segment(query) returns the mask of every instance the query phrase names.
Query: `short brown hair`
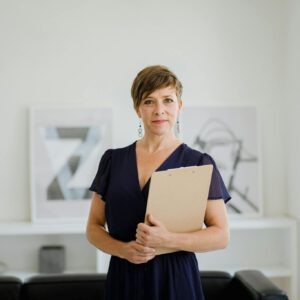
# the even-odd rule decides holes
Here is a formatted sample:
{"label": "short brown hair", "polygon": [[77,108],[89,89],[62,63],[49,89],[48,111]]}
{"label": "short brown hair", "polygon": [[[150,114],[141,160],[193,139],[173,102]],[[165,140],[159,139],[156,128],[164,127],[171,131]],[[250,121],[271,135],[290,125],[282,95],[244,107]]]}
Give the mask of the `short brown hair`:
{"label": "short brown hair", "polygon": [[138,108],[142,100],[143,99],[156,90],[162,88],[171,86],[175,88],[176,92],[178,98],[181,98],[183,88],[181,83],[178,79],[176,75],[166,67],[161,65],[150,66],[145,68],[139,72],[133,82],[131,89],[131,95],[133,99],[135,109]]}

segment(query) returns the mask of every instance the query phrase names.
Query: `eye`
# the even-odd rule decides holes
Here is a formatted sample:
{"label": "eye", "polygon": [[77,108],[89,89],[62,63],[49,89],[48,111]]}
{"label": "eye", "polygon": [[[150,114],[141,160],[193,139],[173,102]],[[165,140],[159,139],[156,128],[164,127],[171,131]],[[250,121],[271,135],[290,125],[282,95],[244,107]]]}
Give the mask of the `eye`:
{"label": "eye", "polygon": [[165,101],[167,103],[171,103],[175,101],[171,98],[166,98]]}
{"label": "eye", "polygon": [[146,105],[148,105],[153,104],[153,100],[151,99],[145,99],[143,103]]}

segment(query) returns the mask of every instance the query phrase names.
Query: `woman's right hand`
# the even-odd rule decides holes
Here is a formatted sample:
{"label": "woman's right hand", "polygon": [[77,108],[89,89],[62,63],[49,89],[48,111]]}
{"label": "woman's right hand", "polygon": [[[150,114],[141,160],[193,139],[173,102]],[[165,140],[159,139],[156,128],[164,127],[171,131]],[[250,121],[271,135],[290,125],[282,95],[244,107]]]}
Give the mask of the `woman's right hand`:
{"label": "woman's right hand", "polygon": [[148,247],[146,247],[140,244],[135,241],[130,241],[132,242],[125,243],[121,250],[120,257],[127,260],[132,263],[137,264],[145,263],[154,258],[155,256],[155,249]]}

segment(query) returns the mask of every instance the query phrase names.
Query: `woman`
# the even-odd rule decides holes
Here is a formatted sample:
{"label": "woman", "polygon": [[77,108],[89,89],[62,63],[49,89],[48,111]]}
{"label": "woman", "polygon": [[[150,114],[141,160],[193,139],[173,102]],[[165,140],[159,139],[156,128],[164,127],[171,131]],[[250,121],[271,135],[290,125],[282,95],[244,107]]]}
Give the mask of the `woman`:
{"label": "woman", "polygon": [[[136,113],[143,123],[145,136],[127,147],[106,151],[101,159],[97,173],[90,190],[94,192],[87,227],[87,237],[90,242],[101,250],[112,255],[107,276],[106,298],[110,300],[117,299],[149,299],[153,300],[158,299],[204,299],[202,291],[200,275],[194,252],[201,252],[224,248],[228,244],[229,234],[225,203],[230,197],[212,158],[208,155],[192,149],[178,139],[174,132],[182,105],[182,86],[176,75],[164,66],[150,66],[139,72],[133,83],[131,91]],[[173,168],[206,164],[214,164],[214,169],[208,198],[215,201],[208,201],[205,217],[206,228],[198,231],[187,233],[169,232],[162,223],[153,216],[149,216],[150,226],[143,223],[144,219],[151,175],[155,171],[159,171]],[[159,247],[175,249],[176,252],[156,256],[154,250]],[[107,222],[108,231],[104,228]]]}

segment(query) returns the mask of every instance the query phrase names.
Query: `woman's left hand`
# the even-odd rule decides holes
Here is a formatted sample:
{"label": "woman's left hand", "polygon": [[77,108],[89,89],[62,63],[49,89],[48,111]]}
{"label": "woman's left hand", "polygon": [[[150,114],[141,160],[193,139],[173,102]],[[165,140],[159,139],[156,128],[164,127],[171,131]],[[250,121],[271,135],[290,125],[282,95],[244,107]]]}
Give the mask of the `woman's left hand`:
{"label": "woman's left hand", "polygon": [[144,223],[139,223],[137,227],[136,236],[136,242],[145,246],[154,248],[159,247],[166,247],[168,237],[170,233],[166,228],[163,223],[162,223],[158,220],[156,220],[152,215],[148,215],[148,219],[151,225],[148,225]]}

